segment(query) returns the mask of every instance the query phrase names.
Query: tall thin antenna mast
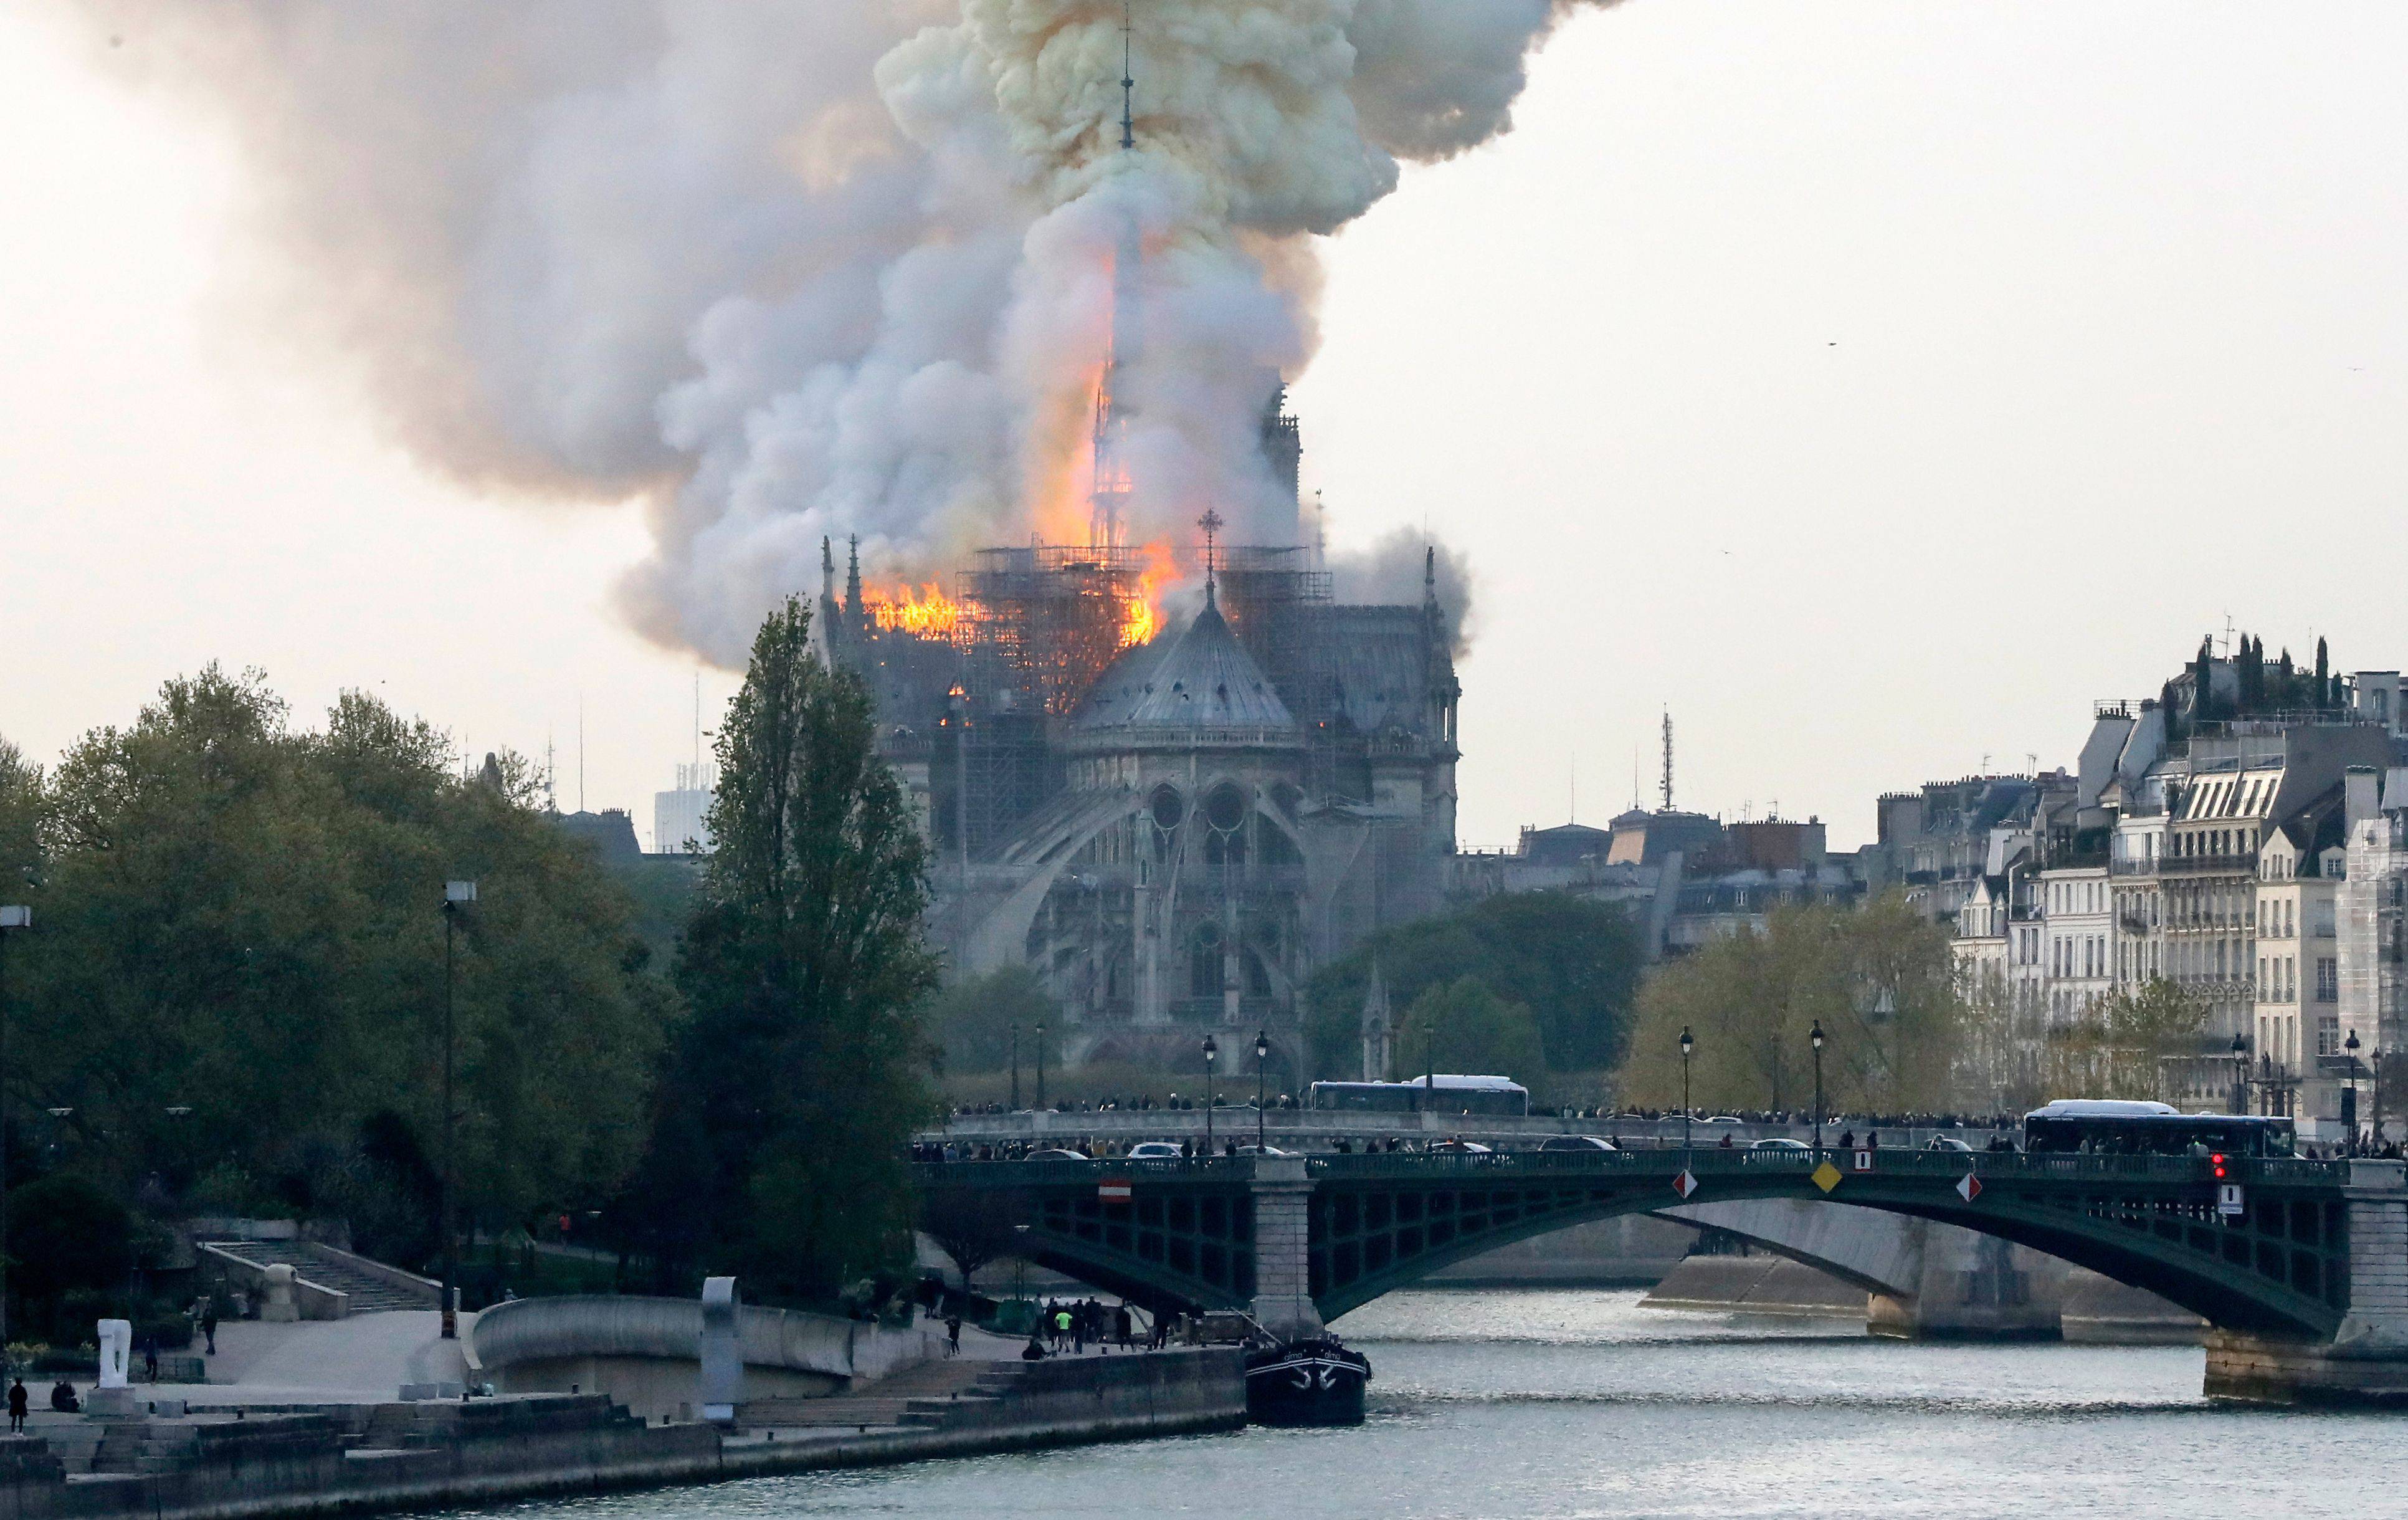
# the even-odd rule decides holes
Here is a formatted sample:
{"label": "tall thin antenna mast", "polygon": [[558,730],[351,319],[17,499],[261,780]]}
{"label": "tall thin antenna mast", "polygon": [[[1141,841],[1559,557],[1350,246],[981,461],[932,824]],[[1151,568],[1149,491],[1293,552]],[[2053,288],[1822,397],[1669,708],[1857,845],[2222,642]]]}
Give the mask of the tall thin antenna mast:
{"label": "tall thin antenna mast", "polygon": [[1662,718],[1662,751],[1661,810],[1669,813],[1673,809],[1674,784],[1674,770],[1673,724],[1668,710]]}
{"label": "tall thin antenna mast", "polygon": [[585,740],[584,717],[584,702],[580,692],[579,698],[578,717],[579,721],[578,742],[578,787],[579,813],[586,811],[586,801],[584,782]]}
{"label": "tall thin antenna mast", "polygon": [[1573,749],[1570,757],[1569,795],[1569,823],[1577,824],[1577,750]]}

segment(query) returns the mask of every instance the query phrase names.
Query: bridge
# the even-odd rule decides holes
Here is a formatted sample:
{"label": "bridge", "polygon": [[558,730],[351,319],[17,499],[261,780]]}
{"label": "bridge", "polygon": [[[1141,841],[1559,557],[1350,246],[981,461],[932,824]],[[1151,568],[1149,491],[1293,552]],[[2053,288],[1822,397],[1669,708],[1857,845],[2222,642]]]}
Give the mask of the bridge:
{"label": "bridge", "polygon": [[917,1168],[929,1220],[971,1207],[1011,1220],[1022,1255],[1159,1310],[1243,1309],[1283,1332],[1306,1331],[1467,1256],[1591,1220],[1673,1206],[1771,1198],[1826,1200],[1933,1220],[2029,1247],[2166,1298],[2215,1326],[2209,1348],[2208,1392],[2273,1399],[2408,1398],[2408,1185],[2401,1162],[2229,1158],[2219,1179],[2209,1158],[1887,1150],[1826,1154],[1713,1149],[1601,1153],[1389,1154],[1101,1161],[946,1162]]}

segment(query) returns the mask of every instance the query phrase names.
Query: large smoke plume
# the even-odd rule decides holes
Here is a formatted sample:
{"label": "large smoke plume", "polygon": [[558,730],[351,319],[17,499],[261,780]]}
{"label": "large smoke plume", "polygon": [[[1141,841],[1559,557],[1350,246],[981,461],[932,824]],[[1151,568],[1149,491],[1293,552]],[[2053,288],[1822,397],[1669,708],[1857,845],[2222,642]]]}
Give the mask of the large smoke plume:
{"label": "large smoke plume", "polygon": [[[1136,538],[1188,542],[1198,512],[1214,506],[1242,539],[1277,504],[1254,436],[1270,387],[1310,359],[1317,271],[1310,238],[1340,228],[1396,187],[1399,162],[1456,154],[1507,129],[1528,51],[1575,0],[1134,0],[1137,151],[1119,149],[1124,11],[1118,0],[57,0],[112,68],[221,110],[248,157],[279,326],[312,350],[350,355],[395,433],[423,459],[463,480],[581,499],[641,495],[652,507],[656,550],[621,589],[627,614],[652,638],[735,662],[775,597],[816,586],[821,538],[858,533],[872,575],[929,578],[971,544],[1084,535],[1084,436],[1112,314],[1113,251],[1132,220],[1143,236],[1142,354],[1128,378]],[[1417,600],[1419,556],[1390,544],[1340,573],[1357,590]]]}

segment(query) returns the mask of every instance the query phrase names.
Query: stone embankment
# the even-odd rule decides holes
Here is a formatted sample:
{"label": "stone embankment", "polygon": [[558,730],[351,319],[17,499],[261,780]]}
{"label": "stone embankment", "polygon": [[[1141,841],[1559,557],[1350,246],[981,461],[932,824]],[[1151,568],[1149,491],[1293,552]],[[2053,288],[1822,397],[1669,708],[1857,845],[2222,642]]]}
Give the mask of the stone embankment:
{"label": "stone embankment", "polygon": [[1245,1424],[1242,1356],[1237,1350],[1207,1349],[1044,1361],[976,1363],[941,1391],[921,1395],[867,1384],[859,1395],[809,1399],[809,1422],[780,1427],[779,1400],[746,1409],[751,1423],[732,1430],[689,1422],[648,1425],[603,1395],[543,1394],[464,1400],[337,1405],[39,1425],[40,1434],[0,1439],[0,1471],[9,1520],[274,1520],[289,1516],[430,1509],[1182,1433],[1234,1429]]}

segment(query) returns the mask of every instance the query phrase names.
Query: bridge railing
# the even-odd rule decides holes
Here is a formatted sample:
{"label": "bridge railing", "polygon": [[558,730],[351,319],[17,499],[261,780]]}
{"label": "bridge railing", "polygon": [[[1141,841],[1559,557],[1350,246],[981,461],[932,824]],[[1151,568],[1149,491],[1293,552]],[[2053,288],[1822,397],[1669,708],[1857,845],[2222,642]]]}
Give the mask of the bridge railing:
{"label": "bridge railing", "polygon": [[[1820,1162],[1813,1152],[1708,1147],[1684,1153],[1677,1149],[1611,1152],[1389,1153],[1312,1156],[1305,1161],[1308,1176],[1341,1181],[1396,1180],[1434,1177],[1670,1177],[1684,1168],[1699,1178],[1810,1174]],[[2177,1155],[2107,1155],[2072,1153],[1956,1152],[1897,1148],[1871,1151],[1870,1171],[1856,1169],[1857,1153],[1828,1150],[1821,1155],[1845,1176],[2018,1178],[2205,1183],[2218,1181],[2207,1158]],[[1246,1185],[1254,1176],[1253,1157],[924,1162],[913,1169],[924,1185],[1031,1186],[1092,1183],[1106,1178]],[[2349,1181],[2347,1161],[2229,1157],[2226,1182],[2338,1185]]]}
{"label": "bridge railing", "polygon": [[1254,1177],[1253,1157],[1220,1157],[1078,1160],[1066,1158],[918,1163],[912,1169],[921,1183],[1003,1186],[1036,1186],[1095,1182],[1104,1177],[1205,1183],[1222,1182],[1243,1186]]}

